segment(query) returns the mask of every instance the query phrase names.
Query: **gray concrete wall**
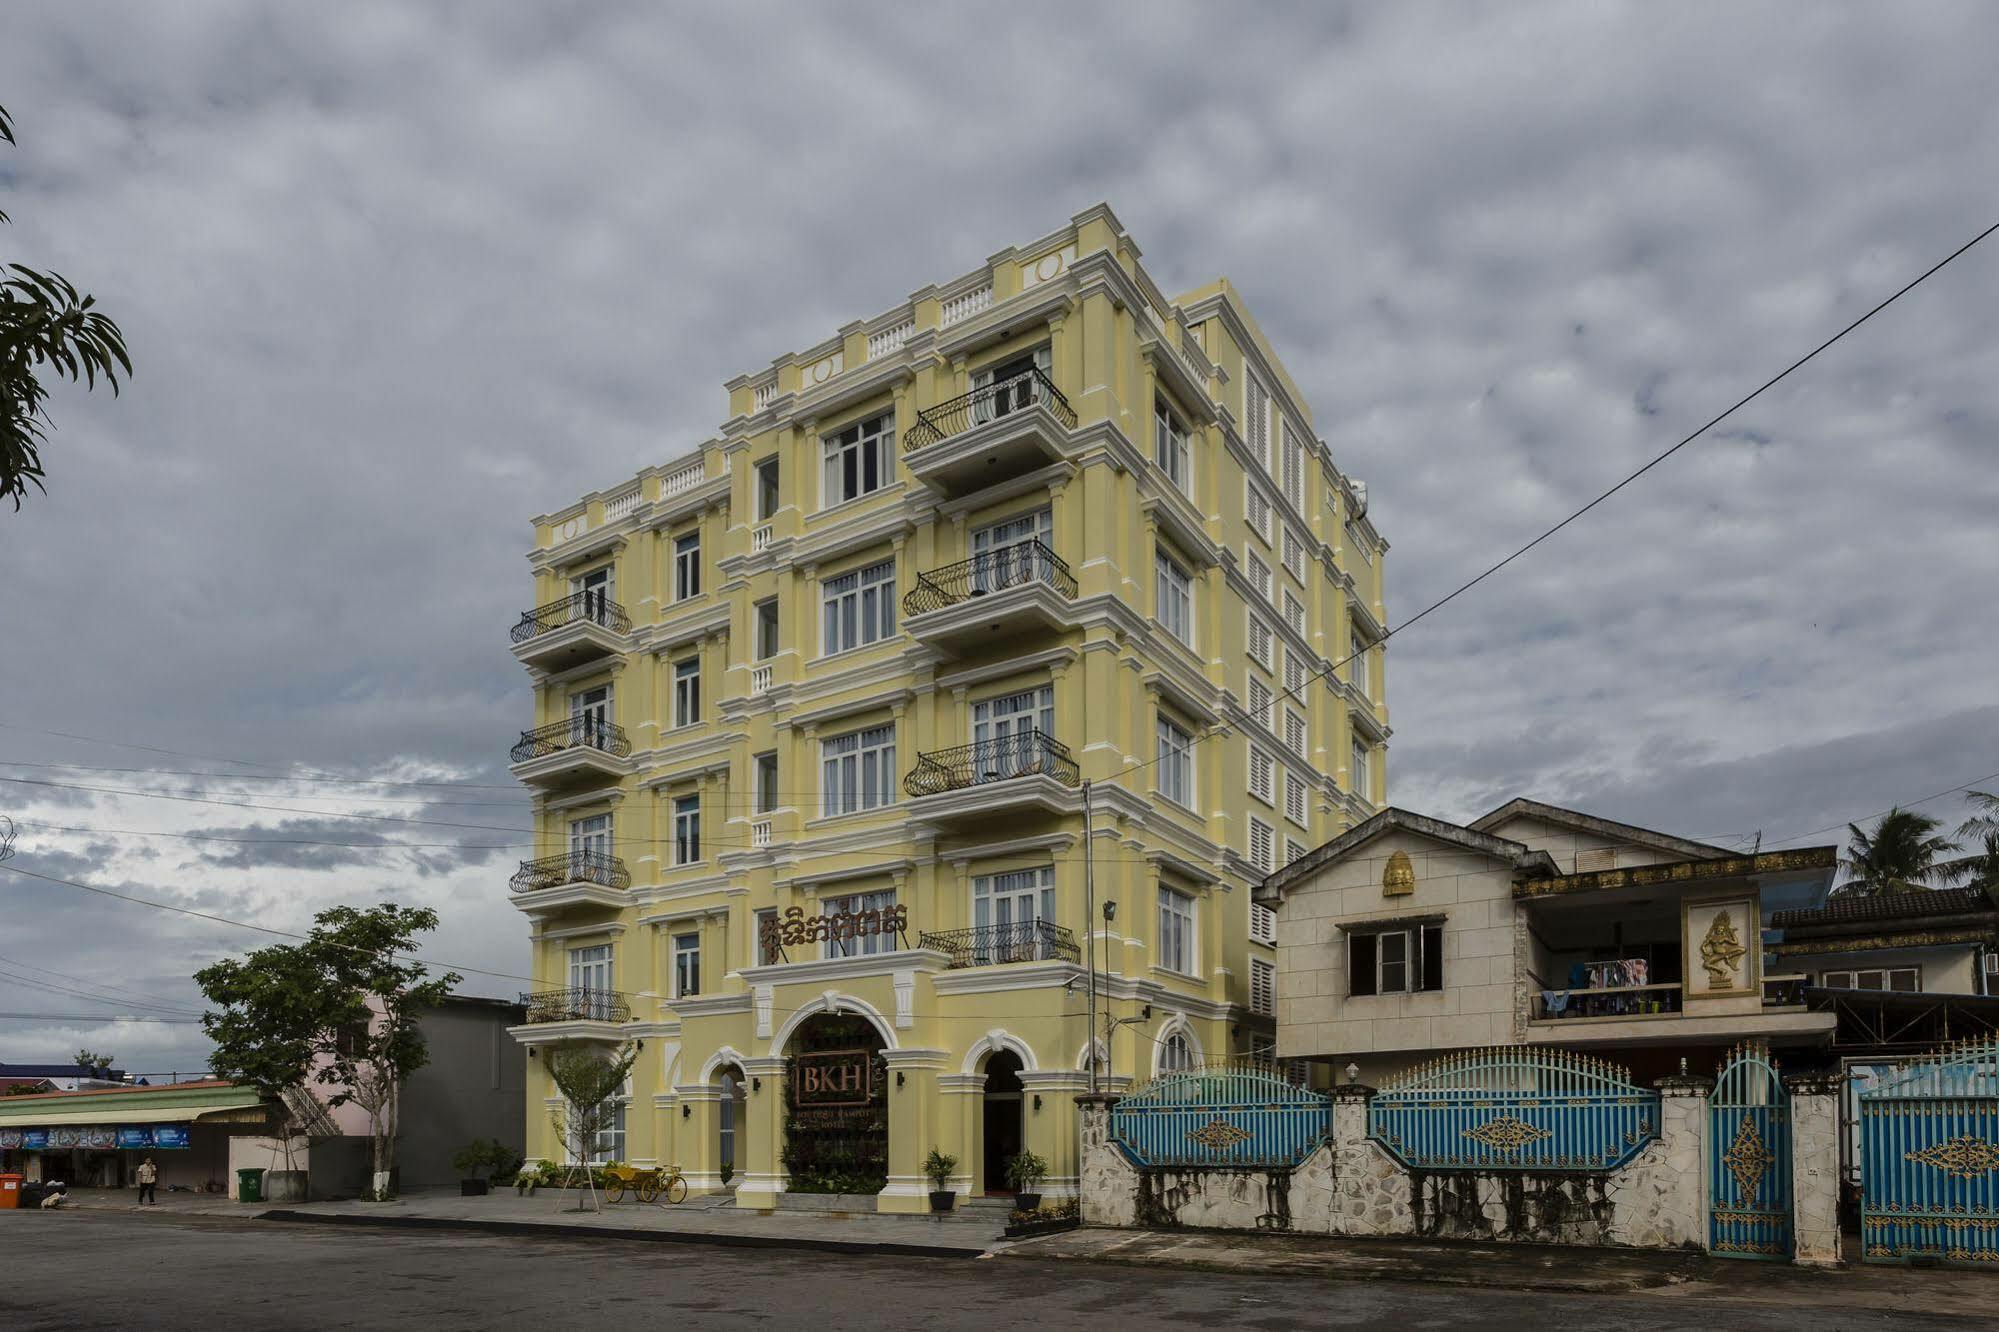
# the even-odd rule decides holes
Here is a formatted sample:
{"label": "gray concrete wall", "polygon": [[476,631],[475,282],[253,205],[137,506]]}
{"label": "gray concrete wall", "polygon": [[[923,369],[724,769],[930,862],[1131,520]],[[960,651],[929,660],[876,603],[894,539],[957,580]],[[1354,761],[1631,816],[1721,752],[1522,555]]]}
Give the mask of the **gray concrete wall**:
{"label": "gray concrete wall", "polygon": [[525,1147],[525,1050],[505,1029],[524,1020],[519,1004],[455,998],[425,1016],[421,1027],[429,1044],[430,1062],[410,1077],[403,1088],[398,1153],[399,1186],[403,1190],[454,1185],[461,1176],[450,1164],[451,1156],[475,1138],[495,1138],[518,1153]]}

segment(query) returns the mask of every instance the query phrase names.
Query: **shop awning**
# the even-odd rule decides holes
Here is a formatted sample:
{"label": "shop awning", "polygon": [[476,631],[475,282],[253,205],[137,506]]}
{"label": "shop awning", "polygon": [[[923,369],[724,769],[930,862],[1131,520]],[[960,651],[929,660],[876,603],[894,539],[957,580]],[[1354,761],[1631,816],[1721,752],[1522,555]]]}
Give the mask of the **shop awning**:
{"label": "shop awning", "polygon": [[271,1120],[271,1111],[254,1088],[220,1084],[200,1086],[123,1088],[0,1098],[0,1129],[29,1129],[74,1126],[119,1126],[169,1124],[265,1124]]}

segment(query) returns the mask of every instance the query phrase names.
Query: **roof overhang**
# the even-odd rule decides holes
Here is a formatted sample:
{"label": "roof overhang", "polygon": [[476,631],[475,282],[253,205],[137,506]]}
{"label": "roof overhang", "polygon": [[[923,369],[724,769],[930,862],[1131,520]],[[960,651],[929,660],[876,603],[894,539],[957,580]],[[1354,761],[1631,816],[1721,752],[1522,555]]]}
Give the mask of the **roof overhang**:
{"label": "roof overhang", "polygon": [[1687,859],[1712,859],[1728,857],[1731,853],[1727,849],[1525,798],[1515,798],[1466,825],[1477,831],[1488,831],[1515,817],[1528,817],[1621,842],[1651,847]]}
{"label": "roof overhang", "polygon": [[1837,849],[1830,846],[1743,856],[1696,859],[1562,876],[1516,880],[1512,895],[1519,900],[1637,888],[1710,887],[1721,881],[1754,878],[1774,885],[1822,879],[1828,886],[1837,866]]}
{"label": "roof overhang", "polygon": [[1280,901],[1285,890],[1327,866],[1346,858],[1382,836],[1399,830],[1491,858],[1508,865],[1518,874],[1552,874],[1556,865],[1545,852],[1532,851],[1519,843],[1395,807],[1387,807],[1351,829],[1269,875],[1255,889],[1256,900],[1267,903]]}

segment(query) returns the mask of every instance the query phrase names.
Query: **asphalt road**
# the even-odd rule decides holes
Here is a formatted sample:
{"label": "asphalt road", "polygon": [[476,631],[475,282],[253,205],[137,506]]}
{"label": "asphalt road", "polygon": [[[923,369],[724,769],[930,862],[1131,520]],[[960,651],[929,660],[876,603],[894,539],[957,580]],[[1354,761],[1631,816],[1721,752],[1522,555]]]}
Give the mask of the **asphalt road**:
{"label": "asphalt road", "polygon": [[542,1239],[81,1212],[0,1214],[0,1329],[363,1327],[594,1329],[667,1321],[689,1327],[992,1328],[1292,1327],[1507,1328],[1614,1327],[1618,1329],[1935,1328],[1989,1323],[1816,1307],[1780,1307],[1656,1294],[1617,1297],[1533,1294],[1391,1283],[1248,1277],[1009,1259],[897,1258],[587,1239]]}

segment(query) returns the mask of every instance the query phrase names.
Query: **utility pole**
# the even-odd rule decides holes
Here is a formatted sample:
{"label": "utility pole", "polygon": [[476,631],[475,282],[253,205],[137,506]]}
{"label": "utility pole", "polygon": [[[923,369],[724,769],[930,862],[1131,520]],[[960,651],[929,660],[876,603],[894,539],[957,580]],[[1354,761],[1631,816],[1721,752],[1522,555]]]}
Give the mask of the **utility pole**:
{"label": "utility pole", "polygon": [[1088,1086],[1091,1095],[1099,1093],[1099,1063],[1095,1047],[1097,1036],[1097,982],[1095,936],[1096,929],[1093,866],[1092,785],[1088,779],[1082,783],[1085,865],[1085,928],[1084,943],[1089,994],[1088,999],[1087,1055],[1089,1067]]}

